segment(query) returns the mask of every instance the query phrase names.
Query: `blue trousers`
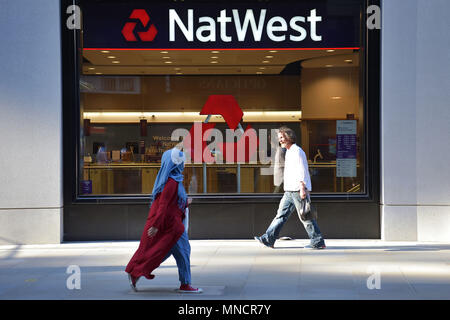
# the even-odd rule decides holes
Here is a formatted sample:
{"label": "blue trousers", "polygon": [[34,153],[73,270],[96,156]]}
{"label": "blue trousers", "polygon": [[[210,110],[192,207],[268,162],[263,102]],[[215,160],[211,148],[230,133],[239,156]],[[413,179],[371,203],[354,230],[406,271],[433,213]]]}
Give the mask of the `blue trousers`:
{"label": "blue trousers", "polygon": [[191,248],[189,242],[188,236],[185,230],[180,238],[170,251],[163,261],[164,261],[172,255],[174,256],[178,268],[179,280],[182,284],[191,284],[190,256]]}
{"label": "blue trousers", "polygon": [[314,220],[303,221],[300,217],[300,209],[301,199],[298,191],[294,192],[288,191],[284,193],[283,197],[280,202],[277,214],[268,228],[265,233],[261,237],[264,241],[270,245],[273,245],[278,238],[280,232],[286,221],[287,221],[294,209],[297,211],[299,218],[303,225],[310,239],[310,245],[315,246],[324,245],[325,243],[318,226],[316,221]]}

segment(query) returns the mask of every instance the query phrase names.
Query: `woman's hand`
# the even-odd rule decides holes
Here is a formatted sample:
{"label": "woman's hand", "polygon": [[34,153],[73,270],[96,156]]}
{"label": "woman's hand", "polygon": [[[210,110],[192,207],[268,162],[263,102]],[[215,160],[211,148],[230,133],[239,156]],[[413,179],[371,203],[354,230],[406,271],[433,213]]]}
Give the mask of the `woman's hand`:
{"label": "woman's hand", "polygon": [[158,229],[152,226],[152,227],[149,228],[147,233],[150,238],[154,237],[158,231]]}

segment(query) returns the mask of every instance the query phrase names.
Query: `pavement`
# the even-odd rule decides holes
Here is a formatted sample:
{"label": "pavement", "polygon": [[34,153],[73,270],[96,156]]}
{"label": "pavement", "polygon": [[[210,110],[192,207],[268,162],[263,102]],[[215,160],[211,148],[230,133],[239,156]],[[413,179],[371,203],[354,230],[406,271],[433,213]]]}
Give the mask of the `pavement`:
{"label": "pavement", "polygon": [[203,294],[181,294],[174,291],[179,287],[177,267],[173,257],[169,258],[153,273],[156,277],[152,280],[140,279],[137,285],[138,293],[131,290],[124,268],[138,246],[138,241],[120,242],[72,242],[53,245],[14,245],[0,246],[0,300],[201,300],[444,300],[450,300],[450,243],[412,242],[389,242],[378,240],[327,240],[327,248],[323,250],[313,250],[305,248],[309,241],[304,239],[278,240],[274,249],[264,247],[255,240],[191,240],[191,265],[193,285],[203,288]]}

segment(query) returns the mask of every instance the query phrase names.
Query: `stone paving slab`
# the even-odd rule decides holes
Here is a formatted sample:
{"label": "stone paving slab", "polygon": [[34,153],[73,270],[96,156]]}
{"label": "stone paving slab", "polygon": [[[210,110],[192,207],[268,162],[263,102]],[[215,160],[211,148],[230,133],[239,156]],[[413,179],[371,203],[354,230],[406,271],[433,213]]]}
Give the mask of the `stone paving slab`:
{"label": "stone paving slab", "polygon": [[[441,243],[397,242],[386,242],[378,240],[327,240],[327,250],[311,250],[303,247],[309,243],[304,239],[277,241],[274,249],[266,248],[253,240],[191,240],[192,253],[191,258],[193,285],[203,287],[204,293],[196,295],[180,294],[174,290],[179,286],[177,268],[174,258],[169,258],[153,273],[157,276],[153,280],[141,279],[138,284],[138,292],[133,292],[129,286],[124,268],[138,246],[137,241],[119,242],[74,242],[51,245],[16,245],[0,246],[0,300],[220,300],[418,300],[427,299],[450,300],[450,244]],[[75,266],[79,272],[68,272],[69,266]],[[76,277],[80,279],[78,288]]]}

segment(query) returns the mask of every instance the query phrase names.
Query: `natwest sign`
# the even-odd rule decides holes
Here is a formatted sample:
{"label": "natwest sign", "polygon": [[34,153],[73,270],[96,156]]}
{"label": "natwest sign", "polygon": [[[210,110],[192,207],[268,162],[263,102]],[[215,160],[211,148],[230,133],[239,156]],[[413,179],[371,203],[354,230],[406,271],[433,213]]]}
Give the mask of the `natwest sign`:
{"label": "natwest sign", "polygon": [[[240,42],[249,41],[260,42],[264,32],[270,40],[276,42],[290,41],[299,42],[305,40],[309,34],[312,41],[321,41],[323,36],[317,35],[317,23],[322,21],[322,17],[317,15],[317,9],[311,9],[308,17],[300,16],[294,16],[287,21],[284,17],[280,16],[268,17],[267,9],[256,10],[250,9],[246,9],[242,14],[236,9],[232,9],[229,15],[226,9],[221,10],[217,17],[203,16],[196,18],[194,9],[187,9],[187,17],[183,20],[175,9],[169,9],[169,41],[172,42],[176,41],[177,35],[177,31],[181,32],[184,37],[187,41],[192,42],[196,40],[202,42],[231,42],[236,41]],[[246,37],[248,33],[252,34],[250,38]],[[230,29],[234,28],[233,33],[230,33]],[[237,36],[234,40],[232,34]]]}
{"label": "natwest sign", "polygon": [[202,2],[188,3],[116,1],[110,3],[86,1],[81,7],[83,14],[84,48],[117,48],[170,49],[235,48],[241,49],[253,48],[360,48],[360,6],[350,5],[329,7],[326,0],[312,0],[310,1],[290,1],[228,3]]}

